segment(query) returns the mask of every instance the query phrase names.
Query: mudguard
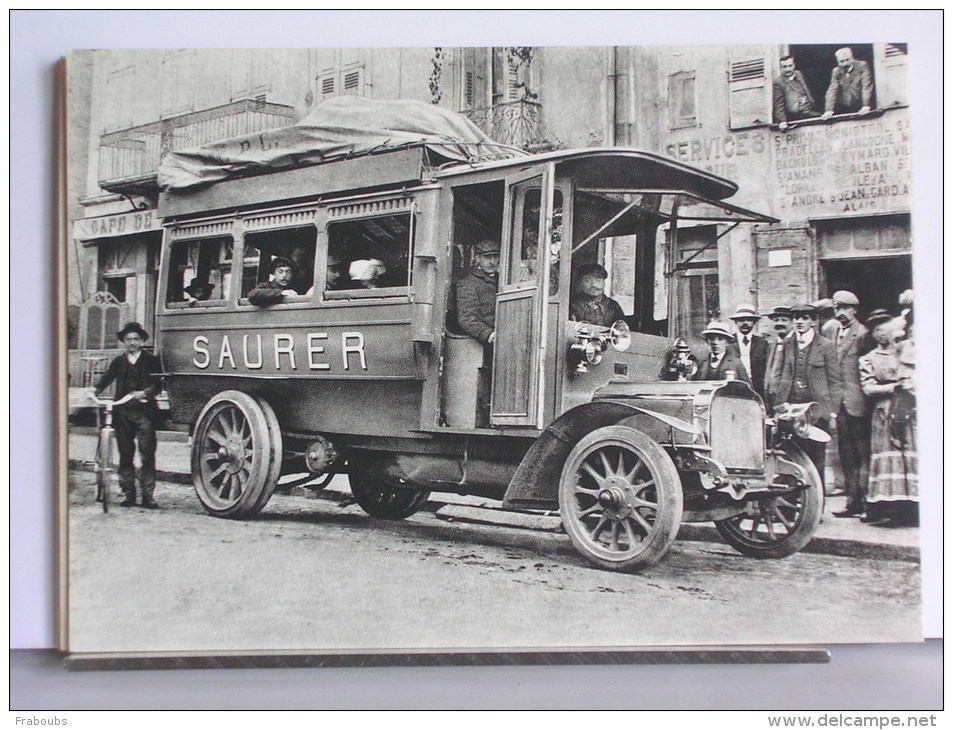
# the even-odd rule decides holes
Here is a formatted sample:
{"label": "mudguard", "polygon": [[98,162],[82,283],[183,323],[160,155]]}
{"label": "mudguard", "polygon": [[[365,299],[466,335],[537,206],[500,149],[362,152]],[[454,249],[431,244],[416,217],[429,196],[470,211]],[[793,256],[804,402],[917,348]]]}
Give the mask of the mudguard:
{"label": "mudguard", "polygon": [[602,400],[578,406],[559,417],[544,431],[525,455],[508,487],[504,497],[504,507],[528,509],[558,509],[558,486],[564,462],[574,445],[586,434],[598,428],[621,423],[633,427],[660,444],[691,445],[701,435],[693,424],[673,416],[648,410],[633,402]]}

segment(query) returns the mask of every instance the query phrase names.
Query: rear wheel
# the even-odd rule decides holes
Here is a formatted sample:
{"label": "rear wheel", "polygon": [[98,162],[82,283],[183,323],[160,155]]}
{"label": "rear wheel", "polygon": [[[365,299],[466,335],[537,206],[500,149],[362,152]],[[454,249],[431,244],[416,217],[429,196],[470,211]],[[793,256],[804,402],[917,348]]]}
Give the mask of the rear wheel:
{"label": "rear wheel", "polygon": [[263,508],[274,491],[280,471],[282,452],[281,434],[273,412],[268,404],[240,391],[224,391],[211,399],[200,414],[193,438],[191,463],[193,482],[198,498],[209,513],[221,517],[241,518],[255,514]]}
{"label": "rear wheel", "polygon": [[790,443],[784,448],[788,457],[808,472],[809,485],[786,493],[762,497],[748,501],[740,514],[725,520],[715,522],[716,527],[727,543],[743,554],[751,557],[776,559],[787,557],[803,549],[811,539],[820,520],[823,506],[824,492],[820,477],[812,462],[799,447]]}
{"label": "rear wheel", "polygon": [[681,522],[683,497],[678,473],[670,457],[657,443],[632,427],[615,425],[598,429],[583,438],[571,451],[564,466],[559,487],[559,503],[563,524],[576,549],[593,563],[611,570],[637,571],[655,564],[663,557],[674,540]]}
{"label": "rear wheel", "polygon": [[349,460],[349,482],[353,496],[362,509],[371,516],[388,519],[402,519],[412,515],[422,508],[430,496],[430,491],[407,488],[392,487],[385,482],[380,474],[379,462],[372,458],[359,457]]}

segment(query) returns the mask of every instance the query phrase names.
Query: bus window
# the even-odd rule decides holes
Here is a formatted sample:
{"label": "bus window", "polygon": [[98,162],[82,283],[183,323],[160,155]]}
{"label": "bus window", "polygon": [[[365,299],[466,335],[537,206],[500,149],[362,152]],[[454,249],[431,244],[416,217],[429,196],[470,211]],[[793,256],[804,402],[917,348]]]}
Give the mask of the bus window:
{"label": "bus window", "polygon": [[410,284],[410,271],[409,262],[413,245],[413,219],[410,212],[391,215],[342,221],[329,224],[327,230],[328,245],[327,266],[324,278],[325,298],[348,298],[354,296],[388,296],[403,295]]}
{"label": "bus window", "polygon": [[[541,191],[538,187],[526,190],[522,206],[522,214],[518,229],[513,231],[513,237],[519,240],[519,256],[511,259],[509,281],[515,283],[536,281],[539,273],[540,248],[539,237]],[[554,189],[553,208],[552,237],[549,253],[550,270],[549,291],[550,295],[557,294],[559,281],[559,259],[562,236],[563,200],[562,190]]]}
{"label": "bus window", "polygon": [[196,240],[183,240],[172,242],[170,251],[169,279],[167,289],[167,305],[173,308],[195,306],[203,302],[222,303],[229,298],[231,279],[233,242],[230,236]]}
{"label": "bus window", "polygon": [[245,239],[241,296],[246,297],[260,283],[268,281],[274,259],[280,257],[292,263],[293,270],[292,288],[301,299],[311,295],[314,285],[316,245],[316,230],[312,225],[306,227],[247,233]]}

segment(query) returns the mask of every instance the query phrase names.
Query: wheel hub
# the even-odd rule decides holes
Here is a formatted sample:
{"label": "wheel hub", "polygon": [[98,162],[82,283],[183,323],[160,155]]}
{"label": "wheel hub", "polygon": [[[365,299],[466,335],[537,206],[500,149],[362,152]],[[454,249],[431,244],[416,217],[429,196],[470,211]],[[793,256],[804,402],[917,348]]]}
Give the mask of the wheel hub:
{"label": "wheel hub", "polygon": [[242,439],[238,435],[228,437],[225,444],[219,447],[217,454],[220,459],[228,464],[227,471],[231,473],[235,473],[239,471],[244,463],[245,457]]}
{"label": "wheel hub", "polygon": [[624,519],[631,511],[628,501],[631,488],[628,482],[618,477],[613,476],[606,479],[597,497],[606,517],[615,520]]}

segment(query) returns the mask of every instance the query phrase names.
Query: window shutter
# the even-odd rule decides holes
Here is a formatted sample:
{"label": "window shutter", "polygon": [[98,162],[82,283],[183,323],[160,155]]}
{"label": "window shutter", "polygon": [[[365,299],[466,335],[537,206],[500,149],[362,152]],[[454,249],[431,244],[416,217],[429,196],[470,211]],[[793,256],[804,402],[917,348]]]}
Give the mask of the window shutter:
{"label": "window shutter", "polygon": [[352,69],[344,72],[342,83],[344,94],[359,95],[363,94],[363,69]]}
{"label": "window shutter", "polygon": [[326,74],[319,77],[319,86],[322,97],[327,97],[332,96],[335,92],[335,75],[331,72],[330,74]]}
{"label": "window shutter", "polygon": [[688,72],[684,71],[670,75],[668,81],[668,92],[669,124],[671,130],[697,126],[697,108],[695,94],[695,71]]}
{"label": "window shutter", "polygon": [[883,108],[894,106],[904,106],[909,103],[907,69],[907,53],[905,45],[895,44],[874,44],[874,81],[876,88],[876,99],[878,107]]}
{"label": "window shutter", "polygon": [[106,100],[104,114],[104,130],[124,129],[132,126],[131,112],[135,77],[135,68],[130,66],[110,73],[107,79],[106,90]]}
{"label": "window shutter", "polygon": [[771,87],[767,79],[765,58],[764,56],[731,61],[729,72],[729,128],[735,129],[766,125],[771,122]]}

